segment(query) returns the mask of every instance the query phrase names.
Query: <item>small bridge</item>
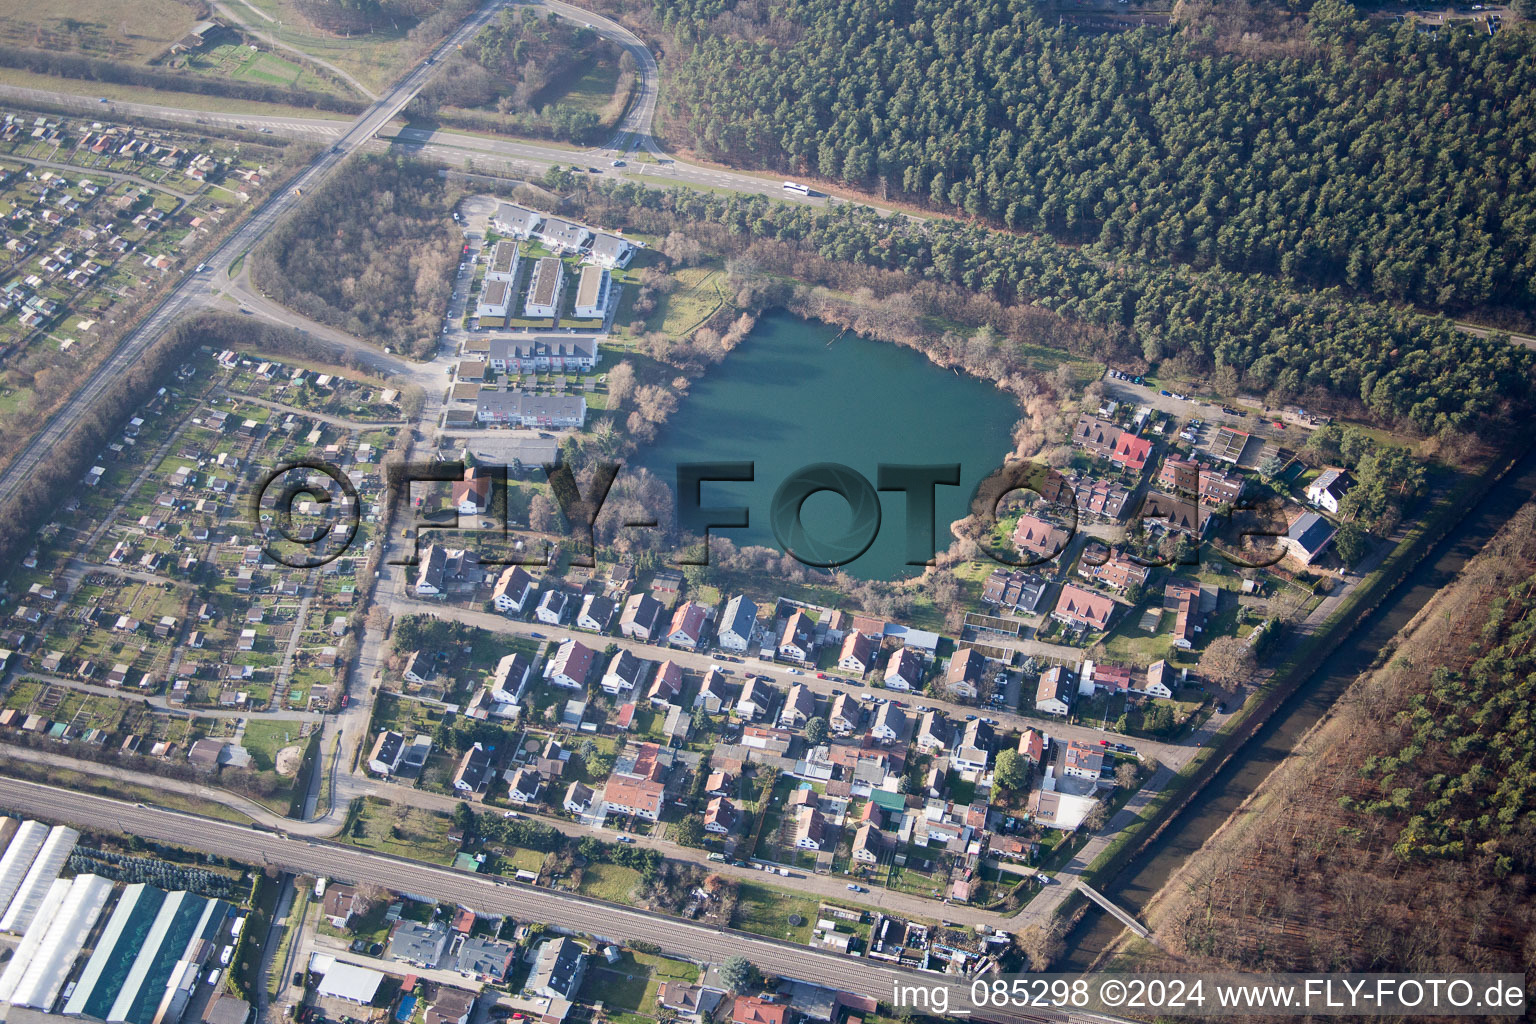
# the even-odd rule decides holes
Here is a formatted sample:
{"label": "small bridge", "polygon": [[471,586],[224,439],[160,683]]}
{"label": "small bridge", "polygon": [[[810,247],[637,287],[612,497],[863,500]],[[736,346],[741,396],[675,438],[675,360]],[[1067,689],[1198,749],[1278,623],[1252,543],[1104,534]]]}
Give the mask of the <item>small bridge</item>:
{"label": "small bridge", "polygon": [[1110,899],[1088,884],[1080,881],[1077,888],[1139,937],[1158,945],[1149,930],[1138,921],[1133,916],[1116,905]]}

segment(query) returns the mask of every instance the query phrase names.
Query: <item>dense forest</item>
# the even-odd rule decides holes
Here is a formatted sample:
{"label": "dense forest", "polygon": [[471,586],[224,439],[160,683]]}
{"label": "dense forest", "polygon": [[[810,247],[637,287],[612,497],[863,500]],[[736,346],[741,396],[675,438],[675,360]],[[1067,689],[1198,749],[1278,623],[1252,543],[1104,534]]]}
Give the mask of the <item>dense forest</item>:
{"label": "dense forest", "polygon": [[401,158],[366,156],[353,159],[342,172],[331,176],[291,216],[277,226],[252,256],[252,277],[264,293],[305,316],[383,345],[419,356],[432,351],[447,307],[460,246],[450,213],[457,198],[436,168]]}
{"label": "dense forest", "polygon": [[1266,781],[1254,798],[1177,875],[1149,911],[1150,922],[1185,969],[1191,960],[1256,970],[1525,971],[1536,948],[1536,904],[1530,899],[1536,860],[1536,736],[1529,722],[1536,676],[1536,530],[1536,506],[1527,505],[1383,653],[1384,666],[1357,679],[1322,726]]}
{"label": "dense forest", "polygon": [[514,130],[586,143],[598,141],[605,127],[597,112],[553,100],[568,83],[599,61],[626,67],[630,59],[620,54],[619,48],[589,28],[525,8],[519,12],[505,10],[453,55],[413,102],[410,113],[417,116],[435,117],[443,106],[467,109],[486,108],[512,117]]}
{"label": "dense forest", "polygon": [[1184,20],[1116,34],[1080,33],[1028,0],[697,0],[656,2],[653,18],[685,42],[684,59],[669,64],[669,128],[675,141],[713,157],[855,184],[878,195],[968,214],[995,225],[1043,233],[1110,254],[1131,253],[1231,271],[1271,274],[1305,287],[1346,287],[1387,300],[1447,311],[1497,311],[1507,323],[1528,323],[1536,302],[1536,34],[1461,28],[1432,35],[1368,24],[1343,0],[1321,0],[1257,55],[1227,52],[1214,25]]}
{"label": "dense forest", "polygon": [[[648,231],[695,230],[717,225],[744,246],[749,240],[772,240],[829,260],[900,272],[905,283],[927,280],[969,289],[1006,304],[1030,304],[1115,333],[1106,350],[1090,353],[1104,359],[1139,355],[1148,364],[1163,362],[1185,376],[1209,374],[1224,394],[1246,389],[1287,401],[1315,394],[1332,397],[1342,410],[1427,434],[1490,433],[1531,402],[1533,354],[1497,336],[1483,340],[1455,330],[1449,323],[1327,293],[1297,295],[1263,277],[1145,263],[1122,264],[1036,236],[1001,233],[946,220],[921,223],[844,204],[825,209],[773,202],[761,196],[708,195],[682,190],[662,191],[628,183],[588,183],[582,187],[599,189],[612,205],[606,216]],[[1000,334],[987,343],[1006,346],[1010,339]]]}

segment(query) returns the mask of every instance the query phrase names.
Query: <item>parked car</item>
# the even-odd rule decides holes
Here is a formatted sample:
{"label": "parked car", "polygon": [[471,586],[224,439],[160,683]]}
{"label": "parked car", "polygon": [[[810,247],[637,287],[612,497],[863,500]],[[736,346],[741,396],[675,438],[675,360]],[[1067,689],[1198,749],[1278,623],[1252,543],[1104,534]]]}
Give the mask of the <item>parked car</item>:
{"label": "parked car", "polygon": [[850,883],[845,887],[850,891],[857,893],[864,893],[868,891],[865,887],[855,884]]}
{"label": "parked car", "polygon": [[635,839],[631,836],[625,835],[621,835],[616,838],[619,843],[631,844],[635,843]]}

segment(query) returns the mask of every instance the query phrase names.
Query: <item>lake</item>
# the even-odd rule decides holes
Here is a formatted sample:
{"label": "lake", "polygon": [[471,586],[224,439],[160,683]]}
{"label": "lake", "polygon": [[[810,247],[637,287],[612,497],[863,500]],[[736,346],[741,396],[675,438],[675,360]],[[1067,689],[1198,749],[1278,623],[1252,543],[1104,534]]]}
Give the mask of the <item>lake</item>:
{"label": "lake", "polygon": [[[975,485],[1000,466],[1011,449],[1011,432],[1020,412],[1011,395],[976,379],[938,367],[913,350],[871,340],[781,313],[764,316],[746,340],[694,384],[654,443],[633,460],[674,485],[679,462],[748,461],[755,463],[755,481],[704,484],[701,505],[748,507],[748,528],[710,531],[741,546],[762,545],[783,551],[770,526],[769,511],[776,489],[793,473],[813,463],[842,463],[876,484],[879,464],[960,464],[960,485],[936,487],[936,548],[950,545],[949,524],[965,515]],[[880,492],[881,526],[870,549],[842,568],[858,578],[893,580],[918,571],[906,563],[906,498],[901,492]],[[809,496],[802,509],[803,526],[813,539],[847,532],[853,519],[848,503],[833,492]]]}

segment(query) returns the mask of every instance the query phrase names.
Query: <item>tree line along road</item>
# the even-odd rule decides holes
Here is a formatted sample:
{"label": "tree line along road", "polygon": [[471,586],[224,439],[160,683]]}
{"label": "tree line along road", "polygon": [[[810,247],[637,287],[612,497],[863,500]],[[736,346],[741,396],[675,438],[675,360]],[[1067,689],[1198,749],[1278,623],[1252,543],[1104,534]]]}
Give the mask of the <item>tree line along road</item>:
{"label": "tree line along road", "polygon": [[[950,988],[951,1007],[968,1006],[969,984],[937,975],[900,970],[863,960],[669,918],[597,900],[349,848],[314,839],[293,839],[281,833],[94,796],[60,791],[46,785],[7,779],[0,794],[0,807],[13,812],[93,830],[129,834],[269,868],[379,886],[395,892],[468,907],[482,913],[507,915],[524,922],[551,922],[604,940],[653,942],[669,952],[702,963],[718,962],[739,952],[767,973],[889,1001],[897,981]],[[1072,1020],[1077,1014],[1043,1012],[1025,1013],[988,1008],[986,1016],[975,1015],[971,1018],[1002,1023]]]}

